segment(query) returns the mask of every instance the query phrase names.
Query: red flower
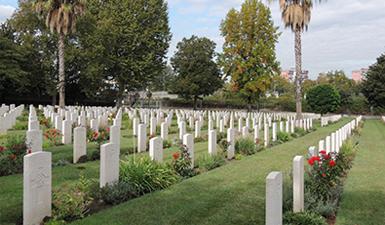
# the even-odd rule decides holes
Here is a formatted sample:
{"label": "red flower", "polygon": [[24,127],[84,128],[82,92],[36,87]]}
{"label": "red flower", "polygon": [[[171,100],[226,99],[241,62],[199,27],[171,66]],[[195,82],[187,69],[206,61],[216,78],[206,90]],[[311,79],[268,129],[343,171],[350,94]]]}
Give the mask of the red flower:
{"label": "red flower", "polygon": [[30,150],[29,148],[27,151],[27,154],[31,154],[32,152],[31,148]]}
{"label": "red flower", "polygon": [[3,146],[0,146],[0,152],[2,152],[6,150],[7,149]]}
{"label": "red flower", "polygon": [[322,150],[318,152],[321,154],[324,155],[326,154],[326,151],[324,150]]}
{"label": "red flower", "polygon": [[14,154],[12,154],[8,157],[12,160],[15,160],[16,159],[16,155]]}
{"label": "red flower", "polygon": [[308,164],[312,166],[314,165],[314,161],[313,157],[308,160]]}
{"label": "red flower", "polygon": [[330,162],[329,160],[329,165],[330,167],[334,167],[336,164],[337,163],[333,160],[331,160]]}
{"label": "red flower", "polygon": [[174,160],[177,160],[180,156],[179,152],[175,152],[175,154],[174,152],[172,156]]}
{"label": "red flower", "polygon": [[99,135],[99,133],[98,132],[94,132],[93,135],[93,139],[97,139]]}
{"label": "red flower", "polygon": [[324,173],[322,173],[322,177],[326,177],[326,174]]}
{"label": "red flower", "polygon": [[106,129],[106,132],[110,133],[108,132],[110,132],[110,128],[108,126]]}

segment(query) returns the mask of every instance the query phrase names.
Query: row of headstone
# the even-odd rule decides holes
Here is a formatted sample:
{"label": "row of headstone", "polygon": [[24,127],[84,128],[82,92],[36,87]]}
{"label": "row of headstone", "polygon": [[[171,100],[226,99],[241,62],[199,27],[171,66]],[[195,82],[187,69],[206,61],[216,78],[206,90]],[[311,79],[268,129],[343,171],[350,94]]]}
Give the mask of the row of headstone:
{"label": "row of headstone", "polygon": [[7,106],[3,104],[0,109],[0,134],[4,134],[16,124],[16,121],[17,117],[21,116],[22,113],[24,109],[24,105],[20,105],[16,107],[13,105]]}
{"label": "row of headstone", "polygon": [[331,115],[333,116],[329,116],[321,117],[321,127],[327,126],[330,122],[333,122],[331,123],[339,121],[342,117],[341,115]]}
{"label": "row of headstone", "polygon": [[338,154],[342,145],[344,144],[342,143],[352,135],[352,131],[357,127],[362,119],[362,116],[359,116],[343,126],[339,129],[334,132],[333,132],[324,139],[320,140],[318,144],[318,148],[314,146],[309,147],[309,155],[313,156],[317,156],[319,153],[319,151],[324,150],[328,153],[334,153]]}
{"label": "row of headstone", "polygon": [[[268,174],[266,178],[266,188],[265,225],[283,225],[283,176],[282,172],[276,171]],[[293,180],[293,212],[304,212],[304,156],[295,156],[293,160],[292,168]]]}

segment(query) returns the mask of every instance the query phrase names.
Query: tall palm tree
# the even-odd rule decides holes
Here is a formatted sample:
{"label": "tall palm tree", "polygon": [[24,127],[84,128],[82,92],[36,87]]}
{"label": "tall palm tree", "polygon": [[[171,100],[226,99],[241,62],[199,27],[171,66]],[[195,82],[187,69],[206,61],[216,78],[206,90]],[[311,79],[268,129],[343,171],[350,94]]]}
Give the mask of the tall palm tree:
{"label": "tall palm tree", "polygon": [[[296,74],[295,79],[296,109],[297,117],[298,119],[302,118],[302,97],[301,84],[303,80],[302,73],[302,61],[301,36],[303,31],[307,30],[308,25],[310,21],[311,16],[311,12],[313,0],[279,0],[279,3],[282,14],[282,19],[286,27],[290,27],[295,34],[295,72]],[[271,2],[275,0],[267,0]]]}
{"label": "tall palm tree", "polygon": [[33,2],[36,10],[40,15],[44,15],[45,17],[46,26],[50,29],[51,32],[56,32],[58,35],[58,53],[59,75],[58,89],[59,93],[59,106],[64,109],[65,103],[65,65],[64,58],[65,36],[71,33],[75,32],[75,28],[76,22],[79,16],[83,15],[85,8],[86,0],[36,0]]}
{"label": "tall palm tree", "polygon": [[303,80],[302,73],[302,48],[301,36],[303,31],[307,29],[311,16],[312,0],[280,0],[280,8],[282,13],[282,17],[285,27],[290,27],[295,34],[295,74],[296,72],[295,80],[296,92],[295,90],[296,98],[296,111],[298,119],[302,118],[302,94],[301,85]]}

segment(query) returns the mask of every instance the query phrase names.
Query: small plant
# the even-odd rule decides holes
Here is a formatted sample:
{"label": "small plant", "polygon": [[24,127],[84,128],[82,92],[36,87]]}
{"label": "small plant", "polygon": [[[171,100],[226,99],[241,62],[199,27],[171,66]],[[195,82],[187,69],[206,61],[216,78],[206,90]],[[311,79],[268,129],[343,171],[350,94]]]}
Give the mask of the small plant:
{"label": "small plant", "polygon": [[251,155],[256,153],[257,151],[257,149],[256,144],[255,144],[253,139],[251,138],[240,138],[236,140],[235,145],[235,152],[238,153],[245,155]]}
{"label": "small plant", "polygon": [[46,140],[47,139],[51,146],[56,146],[61,144],[62,135],[60,130],[56,129],[48,129],[44,132],[44,136]]}
{"label": "small plant", "polygon": [[135,188],[129,183],[123,182],[119,182],[112,185],[108,185],[100,189],[100,199],[107,204],[114,205],[116,205],[136,197],[137,196],[136,192],[136,188]]}
{"label": "small plant", "polygon": [[23,135],[7,135],[6,138],[6,142],[4,146],[0,146],[0,176],[5,176],[13,174],[22,172],[23,168],[23,156],[29,152],[26,145],[25,140],[25,136]]}
{"label": "small plant", "polygon": [[139,195],[163,189],[177,182],[178,178],[177,174],[175,173],[173,169],[166,165],[157,163],[153,161],[148,157],[133,157],[121,162],[120,167],[120,173],[119,177],[121,182],[129,183],[133,187],[135,192]]}
{"label": "small plant", "polygon": [[321,216],[317,214],[310,212],[304,212],[298,213],[288,212],[284,214],[283,219],[283,224],[288,225],[327,225],[327,224],[324,218]]}
{"label": "small plant", "polygon": [[303,128],[295,127],[294,132],[295,130],[296,135],[297,133],[299,137],[306,135],[307,133]]}
{"label": "small plant", "polygon": [[225,152],[226,152],[230,144],[226,139],[221,139],[218,144],[221,149]]}
{"label": "small plant", "polygon": [[280,132],[277,133],[277,138],[278,142],[283,143],[288,142],[290,139],[290,137],[288,133],[280,131]]}
{"label": "small plant", "polygon": [[100,146],[108,141],[110,137],[110,130],[107,126],[107,128],[100,128],[99,131],[93,131],[92,129],[88,128],[87,129],[87,138],[89,142],[93,142],[97,143],[99,150],[100,148]]}
{"label": "small plant", "polygon": [[216,155],[212,156],[208,154],[205,154],[199,158],[197,163],[200,169],[204,171],[208,171],[216,168],[221,166],[225,164],[225,159],[220,155]]}
{"label": "small plant", "polygon": [[50,120],[46,118],[43,116],[44,117],[39,117],[39,124],[43,126],[48,129],[49,127],[50,129],[51,125]]}
{"label": "small plant", "polygon": [[163,140],[163,147],[164,149],[172,147],[172,142],[168,140]]}
{"label": "small plant", "polygon": [[172,168],[176,171],[176,173],[183,177],[187,178],[190,177],[197,175],[192,167],[192,160],[188,151],[188,149],[186,145],[181,145],[179,152],[176,152],[172,155],[173,159],[172,163],[171,164]]}
{"label": "small plant", "polygon": [[60,187],[60,189],[55,190],[53,194],[53,199],[52,203],[53,207],[53,216],[54,220],[60,220],[71,221],[82,218],[89,212],[91,203],[93,202],[93,198],[92,198],[90,193],[91,181],[86,179],[82,175],[78,182],[74,186],[68,187]]}

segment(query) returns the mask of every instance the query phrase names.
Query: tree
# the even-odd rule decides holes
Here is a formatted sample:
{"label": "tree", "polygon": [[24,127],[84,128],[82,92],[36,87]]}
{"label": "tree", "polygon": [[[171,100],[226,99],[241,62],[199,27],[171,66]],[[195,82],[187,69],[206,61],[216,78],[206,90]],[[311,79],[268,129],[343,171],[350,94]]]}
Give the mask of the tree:
{"label": "tree", "polygon": [[166,64],[165,58],[171,37],[170,29],[168,24],[167,3],[163,0],[116,0],[104,1],[92,0],[87,3],[87,11],[79,25],[84,28],[79,37],[79,42],[83,50],[82,53],[87,60],[83,73],[90,80],[90,84],[95,87],[93,92],[99,95],[105,91],[116,91],[117,104],[120,105],[126,92],[132,92],[141,91],[148,88],[155,77],[163,71]]}
{"label": "tree", "polygon": [[302,118],[302,97],[301,84],[303,80],[302,73],[302,52],[301,35],[304,30],[306,30],[308,25],[310,21],[312,4],[312,0],[281,0],[279,1],[282,14],[282,18],[285,25],[285,27],[290,27],[295,34],[295,68],[296,74],[295,78],[296,90],[295,92],[296,96],[296,106],[297,118]]}
{"label": "tree", "polygon": [[340,106],[341,101],[340,96],[337,90],[331,85],[327,84],[322,84],[324,85],[318,85],[308,91],[307,96],[307,102],[310,107],[312,111],[323,114],[331,112],[335,112]]}
{"label": "tree", "polygon": [[196,109],[197,100],[201,95],[205,96],[213,93],[223,85],[219,68],[214,60],[215,54],[215,48],[216,44],[212,41],[204,37],[200,38],[196,36],[192,36],[189,40],[185,38],[177,44],[177,51],[171,59],[171,63],[177,76],[176,76],[174,88],[174,92],[187,99],[192,97],[194,102],[194,109]]}
{"label": "tree", "polygon": [[370,105],[379,111],[385,111],[385,54],[382,54],[373,65],[369,67],[369,70],[366,75],[366,78],[362,84],[362,89],[363,93],[367,98]]}
{"label": "tree", "polygon": [[224,20],[221,25],[221,33],[225,40],[223,47],[223,53],[220,57],[220,63],[225,74],[231,77],[232,91],[239,92],[248,104],[248,109],[251,110],[251,104],[255,102],[259,102],[260,97],[268,91],[271,85],[273,76],[276,75],[279,69],[279,65],[276,59],[275,48],[279,35],[277,27],[274,26],[270,10],[264,4],[257,0],[246,0],[242,5],[240,10],[231,9]]}
{"label": "tree", "polygon": [[34,2],[36,10],[39,14],[45,16],[46,24],[49,28],[51,32],[56,32],[58,35],[58,48],[59,80],[58,84],[59,94],[59,105],[62,109],[65,105],[65,64],[64,59],[65,37],[67,35],[74,32],[77,19],[84,13],[85,7],[85,0],[35,0]]}
{"label": "tree", "polygon": [[168,65],[164,68],[165,69],[158,74],[157,74],[151,82],[150,87],[149,89],[152,91],[171,91],[175,81],[176,75],[170,65]]}

